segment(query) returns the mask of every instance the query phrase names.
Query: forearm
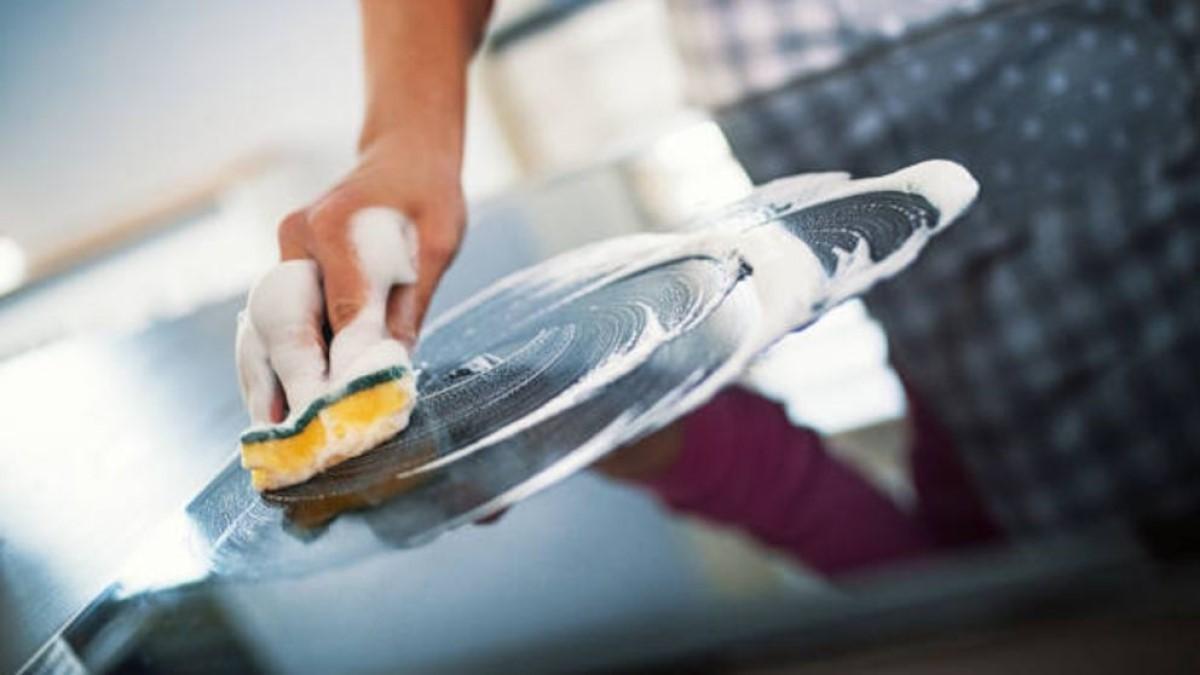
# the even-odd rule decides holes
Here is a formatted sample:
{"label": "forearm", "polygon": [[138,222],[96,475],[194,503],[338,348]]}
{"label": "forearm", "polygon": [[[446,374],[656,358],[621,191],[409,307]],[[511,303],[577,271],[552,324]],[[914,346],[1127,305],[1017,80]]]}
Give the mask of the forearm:
{"label": "forearm", "polygon": [[854,471],[827,455],[819,437],[812,431],[791,426],[780,406],[745,391],[731,388],[685,419],[673,442],[678,443],[669,466],[633,474],[635,480],[649,487],[672,508],[743,530],[767,544],[784,551],[824,573],[834,575],[856,571],[899,560],[924,556],[932,548],[921,526]]}
{"label": "forearm", "polygon": [[360,150],[365,150],[383,135],[398,134],[419,137],[424,148],[435,150],[440,160],[448,163],[447,172],[457,174],[461,164],[467,66],[484,33],[492,0],[441,0],[435,1],[362,0],[366,96],[366,112],[359,142]]}

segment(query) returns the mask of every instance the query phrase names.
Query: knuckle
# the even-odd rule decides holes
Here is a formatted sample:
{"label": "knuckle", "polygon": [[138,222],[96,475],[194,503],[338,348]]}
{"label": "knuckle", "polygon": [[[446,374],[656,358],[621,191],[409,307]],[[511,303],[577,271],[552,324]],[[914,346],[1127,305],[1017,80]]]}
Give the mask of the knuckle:
{"label": "knuckle", "polygon": [[341,231],[345,226],[347,220],[354,212],[367,205],[366,201],[358,189],[349,184],[343,184],[334,188],[316,203],[311,210],[310,217],[313,230],[318,234]]}
{"label": "knuckle", "polygon": [[459,234],[464,230],[467,212],[465,204],[460,197],[459,199],[449,202],[445,207],[440,219],[439,224],[441,228]]}
{"label": "knuckle", "polygon": [[436,264],[446,264],[452,261],[458,251],[458,237],[442,233],[425,238],[422,242],[422,255]]}
{"label": "knuckle", "polygon": [[302,236],[306,218],[303,210],[297,210],[287,215],[279,224],[276,232],[279,245],[283,248],[300,241]]}
{"label": "knuckle", "polygon": [[336,298],[330,300],[327,308],[329,322],[335,327],[339,328],[349,323],[359,312],[361,308],[359,302],[349,298]]}
{"label": "knuckle", "polygon": [[309,226],[314,238],[318,241],[324,241],[341,233],[345,225],[345,219],[338,210],[327,207],[321,207],[314,210],[311,216]]}

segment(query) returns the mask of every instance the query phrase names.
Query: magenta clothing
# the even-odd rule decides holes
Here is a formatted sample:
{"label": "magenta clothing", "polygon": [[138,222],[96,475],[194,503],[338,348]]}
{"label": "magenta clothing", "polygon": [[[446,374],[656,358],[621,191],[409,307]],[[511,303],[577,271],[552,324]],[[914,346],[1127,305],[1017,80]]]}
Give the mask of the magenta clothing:
{"label": "magenta clothing", "polygon": [[830,575],[865,569],[877,564],[921,557],[947,545],[962,545],[996,536],[946,439],[922,412],[915,417],[914,480],[920,503],[914,513],[907,513],[855,471],[827,454],[817,433],[792,425],[781,406],[742,389],[728,389],[683,420],[683,446],[673,466],[645,484],[673,509],[742,529],[771,547],[785,551],[816,570]]}

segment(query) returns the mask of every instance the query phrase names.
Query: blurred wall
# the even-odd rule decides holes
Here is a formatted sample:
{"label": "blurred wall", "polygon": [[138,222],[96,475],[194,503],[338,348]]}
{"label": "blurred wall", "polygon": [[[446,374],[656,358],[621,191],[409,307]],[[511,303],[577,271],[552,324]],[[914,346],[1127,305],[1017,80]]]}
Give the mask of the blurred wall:
{"label": "blurred wall", "polygon": [[560,19],[539,30],[522,31],[519,38],[511,38],[513,31],[497,30],[489,52],[490,91],[522,167],[534,174],[589,166],[598,161],[643,148],[665,134],[705,117],[685,102],[683,69],[672,40],[666,2],[642,0],[605,0],[601,2],[550,2],[528,9],[526,15],[555,15],[554,7],[570,6],[574,11],[559,11]]}
{"label": "blurred wall", "polygon": [[[288,0],[282,3],[228,0],[182,3],[157,0],[30,0],[0,3],[0,231],[35,252],[77,232],[138,209],[183,185],[199,181],[231,163],[269,148],[298,149],[332,177],[350,162],[362,109],[358,11],[352,0]],[[473,197],[501,189],[516,177],[508,151],[482,96],[473,95],[468,127],[467,190]]]}

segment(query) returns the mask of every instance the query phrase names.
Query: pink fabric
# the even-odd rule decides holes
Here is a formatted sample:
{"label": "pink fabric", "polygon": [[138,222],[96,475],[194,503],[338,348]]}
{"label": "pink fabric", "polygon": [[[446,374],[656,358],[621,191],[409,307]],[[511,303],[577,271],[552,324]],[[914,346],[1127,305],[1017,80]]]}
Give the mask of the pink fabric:
{"label": "pink fabric", "polygon": [[[828,455],[820,438],[813,431],[793,426],[779,405],[741,389],[729,389],[684,420],[683,447],[672,467],[646,484],[670,507],[747,531],[767,545],[786,551],[814,569],[832,575],[865,569],[878,564],[920,557],[931,553],[943,540],[916,516],[906,513],[857,473]],[[946,482],[958,490],[962,486],[949,478]],[[946,480],[953,471],[939,475]]]}

